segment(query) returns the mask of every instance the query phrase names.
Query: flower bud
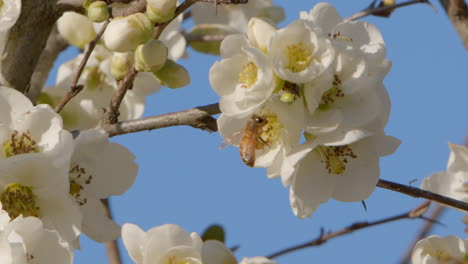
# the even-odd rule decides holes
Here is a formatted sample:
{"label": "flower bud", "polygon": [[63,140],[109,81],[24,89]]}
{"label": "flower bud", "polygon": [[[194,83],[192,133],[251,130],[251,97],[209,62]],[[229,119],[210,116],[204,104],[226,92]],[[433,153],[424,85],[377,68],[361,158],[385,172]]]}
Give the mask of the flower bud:
{"label": "flower bud", "polygon": [[177,6],[177,0],[147,0],[147,14],[151,21],[158,23],[166,22],[173,18],[175,14],[176,4]]}
{"label": "flower bud", "polygon": [[58,30],[61,36],[71,44],[78,47],[78,48],[82,49],[90,42],[95,38],[96,34],[94,30],[92,21],[87,17],[83,15],[73,12],[66,12],[58,19],[57,24]]}
{"label": "flower bud", "polygon": [[268,53],[269,44],[271,36],[276,32],[276,27],[265,20],[255,17],[249,20],[247,31],[247,35],[252,45],[260,49],[263,53]]}
{"label": "flower bud", "polygon": [[164,65],[166,61],[168,54],[168,49],[161,41],[157,40],[152,40],[142,45],[138,46],[135,52],[135,66],[138,71],[147,72],[151,71],[154,72],[160,70]]}
{"label": "flower bud", "polygon": [[153,72],[154,76],[158,79],[161,84],[168,87],[173,89],[178,88],[184,87],[190,83],[190,78],[189,74],[186,69],[182,66],[169,59],[168,59],[162,69],[156,72]]}
{"label": "flower bud", "polygon": [[111,74],[116,80],[120,80],[124,78],[124,77],[128,71],[132,66],[134,61],[134,56],[132,52],[120,53],[115,52],[112,56],[111,61]]}
{"label": "flower bud", "polygon": [[281,101],[285,103],[290,103],[294,102],[295,98],[295,96],[290,92],[285,92],[283,93],[282,93],[280,97],[280,101]]}
{"label": "flower bud", "polygon": [[113,51],[120,52],[125,52],[134,50],[137,46],[146,42],[152,37],[153,29],[153,25],[146,15],[140,13],[136,13],[128,16],[116,18],[110,22],[104,34],[103,38],[106,46]]}
{"label": "flower bud", "polygon": [[220,55],[220,48],[222,39],[215,40],[211,39],[209,41],[205,41],[200,38],[204,37],[209,39],[212,36],[216,38],[218,36],[233,34],[238,33],[235,29],[227,25],[223,24],[198,24],[193,27],[187,34],[188,39],[194,39],[190,41],[190,45],[195,51],[216,55]]}
{"label": "flower bud", "polygon": [[91,3],[87,9],[87,14],[88,18],[95,22],[99,23],[104,21],[109,18],[109,13],[107,3],[103,1],[98,1]]}
{"label": "flower bud", "polygon": [[283,8],[279,6],[271,6],[263,9],[257,16],[262,17],[264,17],[274,22],[274,23],[278,23],[284,20],[285,18],[285,13]]}

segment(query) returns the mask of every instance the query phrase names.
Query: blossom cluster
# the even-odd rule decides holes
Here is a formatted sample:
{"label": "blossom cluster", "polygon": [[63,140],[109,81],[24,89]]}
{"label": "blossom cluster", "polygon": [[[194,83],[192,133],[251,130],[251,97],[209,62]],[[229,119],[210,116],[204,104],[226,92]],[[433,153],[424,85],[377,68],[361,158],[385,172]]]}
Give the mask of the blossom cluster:
{"label": "blossom cluster", "polygon": [[239,146],[241,158],[249,166],[267,168],[267,176],[271,178],[280,177],[285,186],[290,185],[290,201],[294,214],[301,218],[310,217],[317,207],[331,198],[349,202],[365,200],[372,192],[379,178],[379,158],[395,151],[400,141],[387,135],[383,131],[388,120],[390,109],[389,97],[382,81],[392,65],[386,58],[385,42],[375,25],[360,21],[348,21],[341,18],[333,7],[326,3],[319,3],[308,13],[302,12],[299,19],[280,29],[265,19],[253,18],[249,21],[246,34],[229,35],[221,44],[221,59],[212,66],[209,77],[212,87],[220,96],[220,106],[222,113],[218,120],[219,132],[226,142]]}
{"label": "blossom cluster", "polygon": [[43,104],[33,106],[30,100],[16,90],[0,85],[0,142],[2,147],[0,153],[0,223],[1,255],[2,263],[24,263],[19,259],[26,259],[32,263],[72,263],[73,249],[79,247],[79,235],[82,233],[99,242],[114,240],[120,236],[120,227],[107,216],[101,200],[124,192],[133,184],[138,170],[134,155],[121,145],[109,142],[107,134],[101,130],[95,129],[82,132],[74,140],[71,133],[62,128],[62,118],[47,105]]}

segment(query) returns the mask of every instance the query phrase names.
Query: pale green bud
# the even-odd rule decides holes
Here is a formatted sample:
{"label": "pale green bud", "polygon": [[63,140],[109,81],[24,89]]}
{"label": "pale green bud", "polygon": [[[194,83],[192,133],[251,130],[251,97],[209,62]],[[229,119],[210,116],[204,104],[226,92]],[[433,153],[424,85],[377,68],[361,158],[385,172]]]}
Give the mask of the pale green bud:
{"label": "pale green bud", "polygon": [[249,20],[247,31],[247,35],[252,45],[260,49],[263,53],[268,53],[269,44],[271,38],[276,31],[276,27],[272,24],[265,20],[255,17]]}
{"label": "pale green bud", "polygon": [[95,38],[96,34],[93,25],[92,21],[87,17],[83,15],[73,12],[66,12],[57,20],[57,27],[60,34],[69,43],[82,49],[90,42]]}
{"label": "pale green bud", "polygon": [[97,1],[92,3],[91,3],[87,9],[87,16],[94,22],[100,23],[108,19],[109,17],[109,13],[107,3],[103,1]]}
{"label": "pale green bud", "polygon": [[103,37],[106,47],[113,51],[120,52],[125,52],[132,51],[137,48],[138,45],[145,43],[152,37],[154,27],[152,23],[146,15],[141,13],[136,13],[128,16],[116,18],[110,22],[105,32]]}
{"label": "pale green bud", "polygon": [[[195,40],[190,40],[189,44],[194,50],[205,53],[217,55],[220,55],[220,48],[222,40],[221,38],[215,39],[219,36],[223,36],[236,33],[238,32],[235,29],[227,25],[223,24],[198,24],[193,27],[187,34],[187,39],[193,39]],[[198,40],[197,39],[202,37],[207,39],[208,41],[202,39]],[[210,38],[213,37],[213,39]]]}
{"label": "pale green bud", "polygon": [[120,80],[123,79],[128,71],[133,65],[134,60],[134,56],[132,52],[120,53],[114,52],[114,53],[111,58],[111,74],[116,80]]}
{"label": "pale green bud", "polygon": [[280,101],[284,102],[285,103],[290,103],[294,102],[295,98],[295,97],[292,93],[288,92],[285,92],[281,94]]}
{"label": "pale green bud", "polygon": [[165,65],[168,54],[168,50],[166,46],[162,42],[158,40],[152,40],[142,45],[138,46],[135,52],[135,66],[138,71],[147,72],[152,71],[150,72],[155,72],[161,69]]}
{"label": "pale green bud", "polygon": [[147,14],[151,21],[152,21],[156,23],[161,23],[166,22],[173,18],[174,17],[177,4],[177,0],[147,0]]}
{"label": "pale green bud", "polygon": [[170,88],[180,88],[185,86],[190,83],[190,77],[188,71],[182,66],[169,59],[167,59],[166,63],[162,69],[156,72],[153,72],[154,76],[158,79],[161,84]]}

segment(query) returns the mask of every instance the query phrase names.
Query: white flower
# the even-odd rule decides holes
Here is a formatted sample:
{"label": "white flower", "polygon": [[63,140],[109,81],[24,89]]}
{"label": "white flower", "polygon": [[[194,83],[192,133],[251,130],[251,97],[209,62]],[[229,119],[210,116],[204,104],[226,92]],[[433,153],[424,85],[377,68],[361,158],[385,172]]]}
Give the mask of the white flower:
{"label": "white flower", "polygon": [[110,143],[105,132],[101,130],[89,130],[82,133],[74,140],[75,148],[71,161],[69,178],[70,180],[70,193],[80,207],[83,217],[83,222],[82,231],[91,238],[99,242],[103,242],[117,239],[120,234],[120,227],[105,215],[105,210],[100,200],[111,196],[123,194],[133,183],[137,174],[138,169],[138,165],[134,162],[135,156],[124,147],[116,143]]}
{"label": "white flower", "polygon": [[449,147],[451,150],[447,165],[447,172],[437,172],[424,179],[421,184],[421,188],[435,193],[453,198],[461,201],[468,202],[468,196],[466,183],[468,180],[468,147],[461,145],[451,144],[450,142]]}
{"label": "white flower", "polygon": [[276,264],[277,262],[271,260],[264,257],[253,257],[249,258],[243,258],[241,262],[238,264]]}
{"label": "white flower", "polygon": [[412,264],[422,264],[451,263],[465,263],[468,256],[467,250],[468,246],[468,240],[463,240],[455,236],[451,236],[441,237],[433,235],[419,241],[415,246],[413,250],[412,257]]}
{"label": "white flower", "polygon": [[22,263],[37,264],[62,264],[73,263],[73,252],[69,245],[65,242],[61,241],[56,231],[45,229],[40,219],[33,217],[28,217],[24,218],[20,216],[10,222],[10,218],[6,212],[2,210],[0,213],[0,250],[2,253],[0,257],[0,262],[7,264],[18,264]]}
{"label": "white flower", "polygon": [[137,46],[146,42],[151,38],[153,31],[153,24],[145,14],[140,13],[136,13],[125,17],[119,17],[112,20],[109,24],[103,36],[106,47],[113,51],[120,52],[124,52],[133,51]]}
{"label": "white flower", "polygon": [[189,264],[237,264],[238,262],[232,253],[222,242],[215,240],[202,241],[198,234],[194,233],[189,234],[179,226],[172,224],[167,224],[153,228],[145,232],[135,225],[126,223],[122,226],[122,236],[123,242],[132,260],[137,264],[145,264],[149,263],[156,264],[180,263]]}
{"label": "white flower", "polygon": [[32,106],[31,102],[23,95],[17,91],[6,87],[0,87],[0,142],[3,148],[0,152],[0,201],[3,205],[3,209],[8,212],[12,220],[20,215],[26,216],[35,216],[42,219],[46,228],[57,230],[64,241],[72,241],[79,235],[81,224],[81,215],[78,208],[69,197],[69,184],[67,179],[69,162],[73,149],[71,134],[62,129],[62,119],[49,106],[45,105]]}
{"label": "white flower", "polygon": [[397,139],[382,134],[369,136],[361,132],[350,136],[354,137],[353,143],[345,145],[322,145],[318,138],[309,137],[307,142],[295,148],[287,157],[282,166],[281,178],[285,185],[291,184],[290,197],[291,206],[295,215],[301,218],[310,217],[320,204],[327,202],[331,198],[340,201],[348,202],[361,201],[367,198],[374,190],[380,174],[379,165],[379,158],[393,153],[400,143]]}
{"label": "white flower", "polygon": [[0,31],[6,31],[10,29],[16,22],[20,15],[21,11],[21,0],[0,0]]}
{"label": "white flower", "polygon": [[380,73],[382,80],[388,71],[390,64],[385,58],[386,52],[385,43],[379,30],[373,25],[369,23],[361,21],[349,21],[342,19],[333,6],[327,3],[322,2],[314,6],[309,13],[301,12],[301,19],[309,21],[309,25],[322,34],[322,36],[328,36],[336,47],[342,46],[338,49],[344,50],[349,49],[355,49],[360,50],[365,58],[366,62],[370,64],[368,71],[372,73]]}
{"label": "white flower", "polygon": [[152,72],[160,70],[166,62],[167,57],[168,53],[168,49],[161,41],[157,40],[151,40],[146,43],[142,45],[138,46],[135,52],[135,68],[139,71],[148,72]]}
{"label": "white flower", "polygon": [[94,29],[93,22],[87,17],[83,15],[73,12],[64,12],[62,16],[57,20],[57,24],[58,30],[61,36],[65,39],[71,44],[76,46],[82,49],[90,42],[95,38],[96,34]]}
{"label": "white flower", "polygon": [[272,36],[269,51],[269,56],[276,74],[284,80],[294,83],[305,83],[311,81],[319,76],[329,68],[333,61],[335,53],[330,41],[308,27],[304,21],[300,20],[296,20],[284,28],[279,30]]}
{"label": "white flower", "polygon": [[195,4],[192,9],[192,17],[196,24],[227,24],[240,33],[247,31],[247,24],[252,17],[263,17],[271,20],[277,23],[284,20],[284,12],[282,8],[278,6],[274,6],[272,0],[256,0],[254,1],[250,1],[246,4],[239,4],[221,5],[217,7],[217,15],[214,15],[215,12],[213,4],[200,2]]}
{"label": "white flower", "polygon": [[227,115],[246,116],[251,114],[264,104],[271,95],[275,87],[275,81],[272,69],[266,56],[259,50],[249,46],[247,39],[240,35],[230,35],[221,43],[221,52],[222,60],[214,64],[210,70],[209,78],[212,88],[221,96],[220,103],[220,107],[223,113]]}
{"label": "white flower", "polygon": [[201,238],[195,233],[189,234],[177,225],[167,224],[153,228],[145,232],[135,225],[126,223],[122,226],[122,240],[132,260],[137,264],[142,264],[151,263],[156,264],[179,263],[200,264],[204,263],[202,260],[201,252],[203,245]]}
{"label": "white flower", "polygon": [[259,49],[267,55],[269,47],[270,40],[272,36],[276,31],[276,27],[268,21],[255,17],[250,20],[248,24],[247,35],[250,42],[253,46]]}
{"label": "white flower", "polygon": [[155,22],[160,23],[169,21],[174,16],[176,7],[177,5],[177,0],[148,0],[147,5],[147,13],[152,22]]}

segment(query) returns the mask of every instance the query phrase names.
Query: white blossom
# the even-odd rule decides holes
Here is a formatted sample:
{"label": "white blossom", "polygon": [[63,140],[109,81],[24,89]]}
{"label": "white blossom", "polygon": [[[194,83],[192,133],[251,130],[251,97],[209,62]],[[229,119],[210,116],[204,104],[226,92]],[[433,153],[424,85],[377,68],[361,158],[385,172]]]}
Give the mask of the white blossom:
{"label": "white blossom", "polygon": [[419,241],[415,246],[412,253],[412,264],[422,264],[453,263],[465,263],[468,256],[467,250],[468,246],[468,240],[463,240],[455,236],[451,236],[441,237],[433,235]]}
{"label": "white blossom", "polygon": [[112,20],[104,33],[103,37],[106,47],[113,51],[120,52],[124,52],[133,51],[137,46],[146,42],[151,38],[153,31],[153,24],[145,14],[140,13],[136,13],[125,17],[119,17]]}
{"label": "white blossom", "polygon": [[3,252],[0,256],[0,262],[6,264],[62,264],[73,263],[73,252],[68,243],[61,241],[57,232],[52,230],[45,229],[40,219],[33,217],[28,217],[24,218],[20,216],[14,219],[10,223],[10,218],[7,212],[2,210],[0,213],[0,252]]}
{"label": "white blossom", "polygon": [[269,56],[276,74],[283,79],[292,83],[305,83],[311,81],[319,76],[329,68],[333,61],[335,54],[334,48],[331,44],[329,39],[323,37],[312,29],[302,20],[296,20],[283,29],[279,29],[271,38],[269,52]]}
{"label": "white blossom", "polygon": [[393,153],[400,143],[397,139],[382,134],[371,136],[361,133],[355,133],[354,143],[343,145],[322,145],[318,139],[311,138],[305,143],[295,148],[287,157],[282,166],[281,178],[285,185],[291,185],[290,192],[290,200],[292,209],[295,215],[301,218],[311,217],[313,212],[322,204],[333,198],[339,201],[350,202],[361,201],[367,198],[374,190],[380,174],[379,163],[379,158]]}
{"label": "white blossom", "polygon": [[421,188],[435,193],[453,198],[461,201],[468,202],[468,196],[466,183],[468,180],[468,147],[461,145],[451,144],[450,142],[449,147],[451,151],[448,161],[446,171],[435,173],[424,179],[421,184]]}
{"label": "white blossom", "polygon": [[10,29],[16,22],[20,15],[21,11],[21,0],[0,0],[0,32],[4,32]]}
{"label": "white blossom", "polygon": [[243,258],[239,264],[275,264],[278,262],[276,262],[264,257],[259,257],[261,256],[257,257]]}
{"label": "white blossom", "polygon": [[100,200],[124,193],[133,183],[136,177],[138,169],[138,165],[134,162],[135,156],[124,147],[116,143],[109,142],[107,135],[103,130],[89,130],[82,133],[74,140],[75,148],[71,161],[69,174],[70,186],[70,193],[80,207],[83,217],[83,222],[82,231],[91,238],[99,242],[104,242],[117,239],[120,234],[120,227],[105,215],[105,210]]}

